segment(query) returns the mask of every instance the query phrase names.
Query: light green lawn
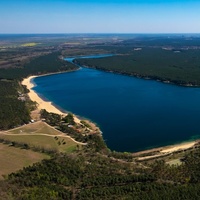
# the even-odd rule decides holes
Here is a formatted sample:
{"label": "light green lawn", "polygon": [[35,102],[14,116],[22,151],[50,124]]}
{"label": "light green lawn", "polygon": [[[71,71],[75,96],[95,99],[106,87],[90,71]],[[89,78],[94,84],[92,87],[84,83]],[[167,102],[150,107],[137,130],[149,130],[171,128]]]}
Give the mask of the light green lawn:
{"label": "light green lawn", "polygon": [[[57,130],[45,123],[40,121],[41,122],[38,122],[22,126],[23,127],[16,128],[6,132],[6,134],[0,134],[0,138],[13,142],[28,144],[31,147],[38,147],[42,149],[50,150],[54,150],[60,152],[70,152],[77,149],[77,143],[70,138],[61,132]],[[81,147],[79,144],[79,149],[81,149]]]}

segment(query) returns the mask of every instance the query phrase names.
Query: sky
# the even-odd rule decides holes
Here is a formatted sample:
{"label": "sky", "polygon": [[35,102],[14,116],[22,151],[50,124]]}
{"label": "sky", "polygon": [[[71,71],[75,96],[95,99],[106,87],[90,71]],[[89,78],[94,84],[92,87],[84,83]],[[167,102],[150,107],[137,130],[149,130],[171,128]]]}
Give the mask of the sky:
{"label": "sky", "polygon": [[0,0],[0,34],[9,33],[88,33],[200,33],[200,0]]}

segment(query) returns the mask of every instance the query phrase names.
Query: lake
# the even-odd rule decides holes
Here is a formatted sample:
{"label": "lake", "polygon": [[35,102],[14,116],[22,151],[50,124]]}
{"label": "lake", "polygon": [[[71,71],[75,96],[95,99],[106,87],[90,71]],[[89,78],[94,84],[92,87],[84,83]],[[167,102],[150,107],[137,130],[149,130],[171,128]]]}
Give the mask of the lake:
{"label": "lake", "polygon": [[[39,77],[34,79],[35,86],[34,89],[39,95],[52,102],[56,105],[64,110],[72,112],[79,116],[89,119],[98,124],[103,133],[103,137],[110,150],[134,152],[155,147],[163,146],[196,139],[200,137],[200,88],[192,88],[166,84],[152,80],[147,80],[86,68],[82,67],[82,69],[72,72]],[[68,61],[72,61],[74,58],[68,58]],[[111,55],[99,55],[102,57]]]}

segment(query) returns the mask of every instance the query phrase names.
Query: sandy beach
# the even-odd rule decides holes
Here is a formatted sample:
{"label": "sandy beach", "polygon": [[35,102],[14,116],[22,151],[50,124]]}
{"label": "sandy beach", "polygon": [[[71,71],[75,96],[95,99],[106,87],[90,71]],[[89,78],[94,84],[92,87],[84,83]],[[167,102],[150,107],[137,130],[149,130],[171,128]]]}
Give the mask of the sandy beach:
{"label": "sandy beach", "polygon": [[[60,110],[53,105],[52,102],[46,101],[41,98],[32,88],[34,87],[34,84],[32,83],[32,79],[36,78],[38,76],[31,76],[27,78],[26,78],[22,81],[22,85],[24,85],[31,91],[28,94],[31,100],[37,102],[38,106],[38,110],[45,109],[49,112],[50,112],[62,115],[66,115],[68,113],[65,113]],[[74,119],[76,123],[80,123],[80,120],[75,116],[74,115]]]}
{"label": "sandy beach", "polygon": [[194,142],[188,142],[180,144],[177,144],[170,147],[165,147],[162,151],[161,149],[160,153],[170,153],[182,150],[185,150],[193,147],[196,143],[196,141],[192,141]]}
{"label": "sandy beach", "polygon": [[[196,147],[194,146],[199,144],[199,140],[196,141],[186,142],[178,144],[167,146],[156,148],[151,149],[139,152],[133,153],[133,155],[138,156],[137,159],[139,161],[143,161],[153,159],[159,158],[165,156],[172,155],[170,154],[176,153],[180,151],[184,151]],[[146,154],[153,154],[151,155],[144,155]]]}
{"label": "sandy beach", "polygon": [[[34,87],[34,84],[32,82],[33,79],[37,77],[38,76],[31,76],[27,78],[26,78],[22,81],[22,85],[25,85],[30,91],[28,94],[31,100],[37,102],[38,106],[38,110],[45,109],[49,112],[51,112],[62,115],[66,115],[68,113],[65,113],[60,110],[53,105],[52,102],[43,100],[32,88]],[[169,154],[182,150],[186,150],[191,148],[194,147],[197,142],[198,141],[194,141],[190,142],[187,142],[179,144],[168,146],[157,148],[152,149],[134,153],[132,154],[137,156],[145,153],[154,152],[155,152],[155,154],[150,156],[143,156],[138,159],[140,160],[144,160],[155,157],[159,157],[164,155]],[[80,119],[79,119],[75,116],[74,115],[74,119],[76,123],[80,123]]]}

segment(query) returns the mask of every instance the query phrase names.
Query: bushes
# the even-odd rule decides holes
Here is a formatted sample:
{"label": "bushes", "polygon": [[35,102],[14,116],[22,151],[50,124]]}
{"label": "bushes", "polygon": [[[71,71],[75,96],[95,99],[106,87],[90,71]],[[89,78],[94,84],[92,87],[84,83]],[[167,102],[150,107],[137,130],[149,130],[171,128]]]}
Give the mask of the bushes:
{"label": "bushes", "polygon": [[[22,91],[23,94],[28,92],[26,88],[18,83],[17,80],[21,80],[26,77],[30,75],[50,73],[51,72],[55,72],[76,69],[76,66],[63,60],[59,59],[60,54],[59,52],[55,52],[50,54],[41,56],[32,60],[22,68],[18,68],[0,69],[0,101],[1,105],[0,112],[0,130],[10,129],[20,125],[27,124],[30,120],[29,111],[35,106],[26,100],[26,102],[18,99],[18,91]],[[51,123],[55,124],[57,119]]]}

